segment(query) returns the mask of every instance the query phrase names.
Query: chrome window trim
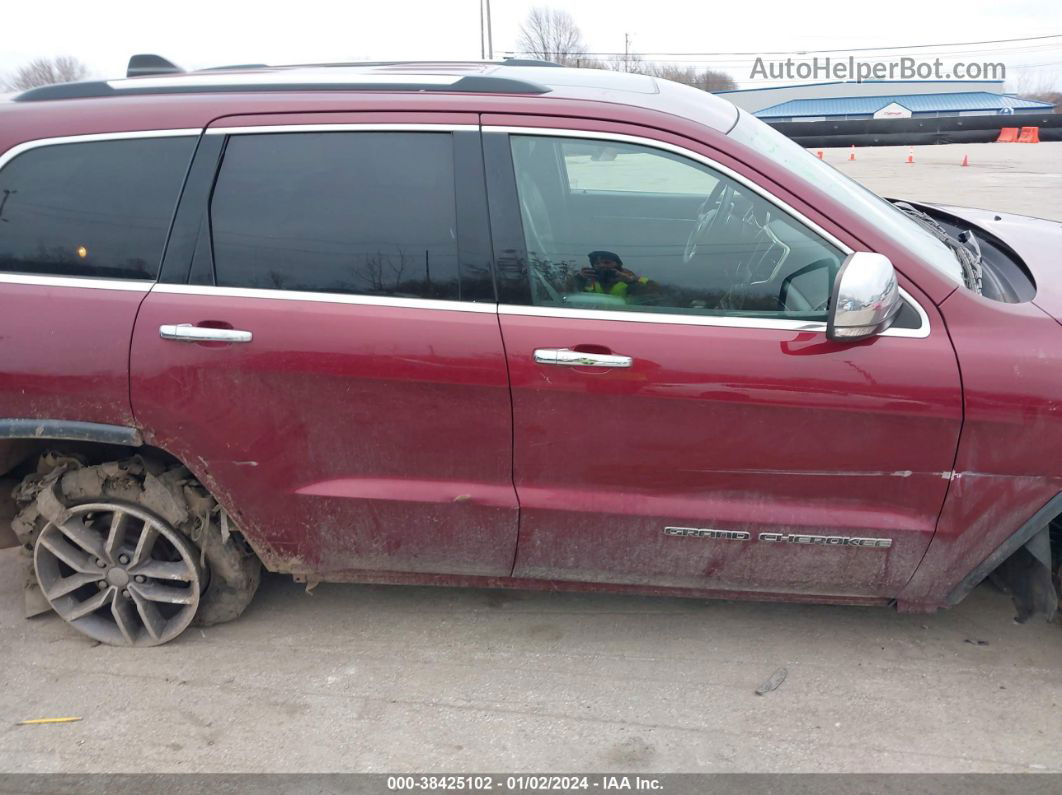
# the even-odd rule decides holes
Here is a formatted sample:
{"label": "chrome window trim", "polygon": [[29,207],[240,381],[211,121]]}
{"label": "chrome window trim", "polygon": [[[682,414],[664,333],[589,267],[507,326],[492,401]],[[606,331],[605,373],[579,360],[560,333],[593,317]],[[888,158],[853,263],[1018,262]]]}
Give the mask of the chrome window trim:
{"label": "chrome window trim", "polygon": [[[838,248],[846,256],[854,251],[825,229],[759,185],[726,166],[698,153],[679,146],[649,138],[618,133],[546,127],[527,127],[503,125],[484,125],[481,132],[552,137],[564,137],[614,141],[644,146],[670,152],[702,164],[727,176],[748,188],[795,219]],[[659,322],[692,325],[776,329],[819,332],[826,333],[826,323],[764,318],[745,318],[733,316],[695,316],[601,310],[585,310],[545,307],[499,306],[499,314],[517,314],[550,317],[574,317],[590,319],[623,320],[638,322]],[[922,305],[901,287],[900,294],[916,311],[922,323],[918,329],[889,329],[877,336],[925,338],[932,332],[929,318]]]}
{"label": "chrome window trim", "polygon": [[[652,312],[574,309],[558,307],[531,306],[503,304],[498,307],[499,315],[507,315],[646,323],[790,331],[801,332],[826,333],[826,322],[753,317],[674,314]],[[900,293],[919,314],[922,324],[918,329],[891,328],[875,336],[909,338],[924,338],[928,336],[928,319],[921,307],[906,291],[900,288]]]}
{"label": "chrome window trim", "polygon": [[351,305],[467,312],[496,314],[498,305],[494,302],[486,303],[467,302],[435,299],[407,298],[275,289],[245,288],[220,286],[164,284],[153,285],[151,292],[180,295],[210,296],[342,304]]}
{"label": "chrome window trim", "polygon": [[0,272],[0,284],[10,284],[67,288],[82,288],[125,291],[145,293],[149,292],[154,282],[150,280],[122,280],[93,277],[78,277]]}
{"label": "chrome window trim", "polygon": [[184,128],[178,129],[127,131],[54,137],[30,140],[17,144],[5,152],[0,153],[0,169],[17,156],[33,149],[42,147],[75,143],[85,143],[131,139],[179,137],[199,137],[203,132],[202,128]]}
{"label": "chrome window trim", "polygon": [[228,135],[274,133],[285,132],[293,133],[306,132],[344,132],[348,131],[371,132],[401,132],[405,131],[422,132],[454,132],[467,130],[478,131],[478,124],[390,123],[322,123],[320,124],[262,125],[226,127],[211,127],[206,129],[206,135]]}
{"label": "chrome window trim", "polygon": [[[0,272],[0,283],[194,295],[290,300],[355,305],[547,317],[718,327],[747,328],[825,333],[827,323],[783,319],[685,315],[509,305],[429,299],[416,299],[249,288],[163,284],[145,280],[117,280],[92,277],[73,277]],[[111,132],[35,139],[18,144],[0,155],[0,169],[21,153],[44,146],[128,139],[197,136],[204,134],[247,134],[281,132],[361,131],[422,131],[449,132],[479,129],[488,132],[612,140],[636,144],[672,152],[717,170],[746,186],[823,237],[847,255],[853,250],[798,211],[732,169],[693,151],[653,139],[617,133],[551,128],[508,126],[479,126],[473,124],[391,123],[369,123],[265,125],[239,127],[189,128]],[[927,338],[931,331],[930,321],[924,307],[901,287],[900,294],[917,312],[922,325],[917,329],[889,329],[877,336],[909,338]]]}

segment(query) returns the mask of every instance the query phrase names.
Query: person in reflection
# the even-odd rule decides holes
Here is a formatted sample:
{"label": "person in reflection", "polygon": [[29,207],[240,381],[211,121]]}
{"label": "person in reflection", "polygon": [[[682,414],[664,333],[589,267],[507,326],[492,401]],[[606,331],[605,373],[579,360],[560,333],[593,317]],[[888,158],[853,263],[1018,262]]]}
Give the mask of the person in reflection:
{"label": "person in reflection", "polygon": [[647,291],[652,284],[647,277],[639,276],[624,266],[620,257],[611,251],[597,250],[589,253],[588,257],[590,265],[573,275],[574,289],[581,292],[587,292],[607,295],[624,300],[639,293]]}

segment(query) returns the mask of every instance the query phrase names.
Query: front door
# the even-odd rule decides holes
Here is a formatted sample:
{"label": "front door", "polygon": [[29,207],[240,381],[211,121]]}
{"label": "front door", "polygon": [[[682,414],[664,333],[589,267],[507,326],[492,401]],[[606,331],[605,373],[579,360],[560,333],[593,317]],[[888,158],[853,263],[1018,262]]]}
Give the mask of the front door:
{"label": "front door", "polygon": [[485,129],[502,302],[499,310],[514,395],[515,481],[521,505],[521,530],[514,576],[722,590],[880,597],[894,595],[913,572],[930,540],[948,483],[960,422],[960,391],[955,359],[941,323],[909,301],[897,328],[860,345],[829,342],[824,332],[830,288],[849,247],[737,175],[694,153],[653,141],[544,130],[524,133]]}
{"label": "front door", "polygon": [[474,117],[440,120],[376,116],[368,127],[354,114],[224,119],[208,130],[185,194],[202,184],[205,197],[184,196],[161,280],[145,300],[135,328],[131,363],[133,408],[147,438],[184,459],[261,547],[260,554],[271,567],[310,574],[358,570],[507,576],[515,553],[517,514],[511,475],[511,406],[490,270],[479,136]]}

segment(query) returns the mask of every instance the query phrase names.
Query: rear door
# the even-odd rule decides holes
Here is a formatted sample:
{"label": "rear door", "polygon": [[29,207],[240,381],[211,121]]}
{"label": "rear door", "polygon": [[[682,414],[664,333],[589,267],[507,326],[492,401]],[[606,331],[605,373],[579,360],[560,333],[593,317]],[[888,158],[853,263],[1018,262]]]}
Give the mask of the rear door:
{"label": "rear door", "polygon": [[157,275],[172,215],[197,142],[198,131],[180,130],[76,136],[23,143],[0,155],[0,436],[34,434],[33,420],[132,425],[128,386],[128,348],[137,309]]}
{"label": "rear door", "polygon": [[227,118],[207,129],[205,150],[193,169],[191,197],[182,202],[160,284],[148,295],[137,321],[132,350],[132,401],[147,438],[181,456],[214,491],[274,567],[297,572],[377,571],[509,575],[516,545],[517,511],[511,476],[511,405],[492,283],[479,135],[474,116],[320,114],[296,116]]}
{"label": "rear door", "polygon": [[834,277],[850,245],[787,206],[738,171],[682,146],[639,137],[543,128],[498,128],[483,120],[502,303],[499,310],[512,381],[515,425],[514,475],[521,506],[520,542],[514,576],[703,589],[867,597],[894,596],[911,575],[929,544],[949,480],[961,418],[959,377],[951,344],[931,303],[921,309],[912,295],[897,327],[861,344],[838,344],[825,339],[826,307]]}

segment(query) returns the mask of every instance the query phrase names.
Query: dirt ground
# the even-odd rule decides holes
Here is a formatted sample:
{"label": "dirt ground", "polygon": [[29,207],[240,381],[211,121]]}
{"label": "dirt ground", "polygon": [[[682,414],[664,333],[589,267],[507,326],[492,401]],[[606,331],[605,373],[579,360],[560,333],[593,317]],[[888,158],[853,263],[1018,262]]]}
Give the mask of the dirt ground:
{"label": "dirt ground", "polygon": [[[323,584],[311,595],[285,578],[268,576],[256,601],[241,621],[203,631],[194,628],[177,642],[154,650],[95,646],[51,615],[23,620],[15,550],[0,553],[0,772],[646,771],[1062,772],[1059,718],[1062,701],[1062,625],[1014,625],[1009,599],[984,585],[956,609],[929,616],[898,615],[892,610],[586,595]],[[1062,144],[918,147],[915,166],[905,165],[906,148],[860,149],[853,164],[843,150],[824,150],[825,159],[887,195],[987,207],[1062,219]],[[789,673],[778,690],[758,697],[755,688],[781,666]],[[21,719],[80,716],[79,723],[15,726]]]}

